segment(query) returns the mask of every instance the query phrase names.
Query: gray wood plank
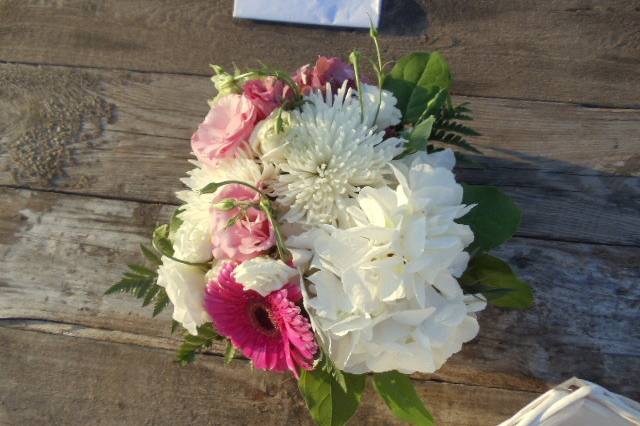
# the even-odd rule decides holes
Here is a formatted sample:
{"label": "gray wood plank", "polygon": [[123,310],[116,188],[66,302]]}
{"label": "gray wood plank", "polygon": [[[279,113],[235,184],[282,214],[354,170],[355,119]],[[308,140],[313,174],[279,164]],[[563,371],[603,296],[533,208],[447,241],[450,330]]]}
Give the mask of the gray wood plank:
{"label": "gray wood plank", "polygon": [[[640,388],[636,382],[627,380],[627,372],[640,370],[640,324],[637,320],[640,271],[638,249],[585,244],[571,244],[529,239],[514,239],[497,251],[497,255],[510,262],[522,277],[530,282],[536,293],[536,306],[529,311],[521,312],[490,308],[481,315],[481,331],[479,337],[450,360],[433,378],[449,382],[533,391],[543,390],[549,383],[557,383],[573,375],[589,379],[636,398],[640,396]],[[3,189],[0,193],[6,207],[0,214],[0,318],[39,319],[138,334],[155,338],[170,339],[168,312],[153,320],[149,311],[140,308],[137,300],[127,296],[103,296],[103,292],[124,271],[125,263],[140,260],[137,250],[138,243],[147,242],[155,224],[168,218],[171,209],[166,206],[51,193]]]}
{"label": "gray wood plank", "polygon": [[[204,77],[80,70],[62,67],[43,67],[0,65],[0,118],[0,159],[0,184],[175,204],[173,193],[181,187],[179,180],[189,167],[189,136],[206,112],[206,98],[213,94],[212,84]],[[460,97],[459,101],[470,101],[478,119],[473,124],[484,134],[473,142],[487,155],[476,158],[485,168],[460,168],[461,177],[467,182],[499,185],[516,198],[526,214],[520,235],[564,240],[640,246],[640,178],[630,176],[640,174],[637,149],[640,138],[640,110],[596,109],[557,103]]]}
{"label": "gray wood plank", "polygon": [[[0,367],[0,419],[5,424],[143,424],[166,425],[217,424],[312,425],[292,376],[250,370],[247,362],[237,361],[225,366],[221,357],[205,356],[189,367],[182,368],[172,362],[169,351],[99,340],[8,329],[0,326],[0,354],[4,360]],[[507,418],[538,395],[527,392],[432,382],[415,382],[418,392],[433,412],[440,426],[491,425]],[[369,386],[359,410],[350,425],[402,424],[393,418],[382,401]]]}
{"label": "gray wood plank", "polygon": [[[414,50],[440,50],[449,58],[456,77],[455,91],[461,94],[637,107],[640,96],[640,40],[638,34],[640,4],[636,1],[599,0],[577,5],[573,0],[556,0],[539,3],[505,0],[470,2],[442,0],[414,1],[396,1],[387,16],[391,17],[382,37],[386,59],[393,59]],[[0,60],[7,61],[86,66],[180,73],[208,74],[210,61],[228,66],[235,61],[239,66],[256,65],[258,60],[289,70],[315,59],[317,54],[347,56],[351,49],[358,48],[370,55],[372,51],[366,31],[337,30],[237,21],[231,18],[232,0],[195,0],[177,3],[169,1],[79,0],[61,2],[34,2],[3,0],[0,4]]]}

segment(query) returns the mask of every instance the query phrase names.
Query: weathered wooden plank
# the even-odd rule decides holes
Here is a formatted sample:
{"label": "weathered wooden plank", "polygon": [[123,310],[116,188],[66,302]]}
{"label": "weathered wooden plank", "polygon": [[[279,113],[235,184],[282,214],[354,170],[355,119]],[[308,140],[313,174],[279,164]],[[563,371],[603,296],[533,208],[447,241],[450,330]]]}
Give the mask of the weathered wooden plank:
{"label": "weathered wooden plank", "polygon": [[[76,128],[75,123],[90,123],[100,118],[105,129],[123,132],[188,140],[208,109],[206,101],[216,93],[208,77],[115,71],[82,70],[78,68],[0,64],[0,136],[4,143],[23,137],[37,126],[43,116],[55,124]],[[483,135],[472,140],[488,157],[487,164],[494,167],[590,175],[596,174],[629,176],[640,175],[640,154],[637,149],[640,138],[640,111],[608,108],[595,108],[563,103],[457,96],[456,102],[469,102],[476,119],[472,124]],[[99,135],[91,132],[95,126],[89,126],[89,132],[80,130],[71,136],[95,141]],[[187,143],[183,142],[178,149],[184,154]],[[44,107],[55,105],[50,109],[48,116],[44,111]],[[114,106],[105,109],[104,104]],[[53,138],[59,135],[52,131]]]}
{"label": "weathered wooden plank", "polygon": [[[0,113],[6,117],[0,123],[0,184],[151,201],[175,203],[173,193],[180,188],[179,179],[190,166],[186,161],[189,155],[188,137],[207,110],[205,100],[214,91],[209,81],[201,77],[115,72],[94,72],[63,68],[2,65],[0,71]],[[477,159],[487,167],[460,170],[466,182],[501,185],[514,196],[526,213],[521,235],[577,241],[640,245],[640,224],[639,209],[640,179],[623,175],[639,174],[637,144],[640,139],[640,111],[586,108],[568,104],[475,98],[460,98],[470,100],[478,118],[474,124],[485,135],[476,139],[477,144],[488,156]],[[106,130],[100,131],[100,121]],[[616,171],[624,176],[611,175]]]}
{"label": "weathered wooden plank", "polygon": [[[390,60],[414,50],[440,50],[446,54],[456,73],[456,92],[471,95],[550,100],[638,107],[640,89],[636,83],[640,76],[639,2],[601,0],[578,5],[572,0],[555,0],[537,4],[525,1],[495,0],[475,3],[443,0],[388,2],[382,40],[384,53]],[[184,2],[69,0],[62,2],[4,1],[0,5],[0,60],[183,73],[207,74],[210,61],[229,66],[234,61],[241,66],[256,65],[257,59],[290,70],[312,60],[319,54],[345,56],[356,47],[372,55],[371,44],[365,31],[325,29],[236,21],[231,18],[232,0],[205,0]],[[414,34],[405,35],[409,27]]]}
{"label": "weathered wooden plank", "polygon": [[[169,351],[72,337],[0,328],[0,353],[4,361],[0,365],[0,418],[8,424],[30,424],[36,422],[51,424],[144,424],[165,425],[221,424],[312,425],[293,378],[288,375],[252,371],[243,360],[225,366],[221,357],[206,356],[187,368],[182,368],[171,362]],[[418,391],[434,413],[439,425],[459,426],[497,423],[507,418],[535,397],[534,393],[432,382],[416,382]],[[356,425],[399,424],[390,414],[382,401],[369,386],[361,407],[351,424]]]}
{"label": "weathered wooden plank", "polygon": [[[637,383],[626,380],[626,372],[640,369],[640,325],[637,320],[640,292],[638,285],[640,256],[637,249],[584,244],[571,244],[529,239],[514,239],[496,253],[510,262],[535,289],[537,302],[532,310],[520,312],[489,309],[481,315],[481,334],[437,373],[436,378],[452,382],[537,391],[575,374],[599,382],[613,390],[637,397],[640,393]],[[149,311],[140,310],[138,301],[126,296],[103,297],[103,291],[123,273],[125,263],[141,259],[136,252],[138,243],[147,241],[155,223],[167,219],[171,209],[166,206],[40,192],[6,190],[1,191],[4,207],[0,216],[0,317],[41,319],[165,338],[169,337],[168,314],[152,321]]]}

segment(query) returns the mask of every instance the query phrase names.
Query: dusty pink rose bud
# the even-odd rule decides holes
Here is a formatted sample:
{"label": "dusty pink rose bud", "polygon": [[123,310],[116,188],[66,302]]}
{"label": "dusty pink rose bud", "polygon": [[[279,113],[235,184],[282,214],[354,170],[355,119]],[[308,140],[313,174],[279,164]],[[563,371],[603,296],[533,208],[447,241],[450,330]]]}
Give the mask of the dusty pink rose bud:
{"label": "dusty pink rose bud", "polygon": [[330,84],[334,91],[341,86],[345,80],[350,87],[355,87],[355,72],[352,66],[336,57],[330,57],[319,56],[314,67],[309,65],[305,65],[298,69],[293,77],[295,82],[300,86],[303,93],[307,94],[312,90],[324,90],[326,83]]}
{"label": "dusty pink rose bud", "polygon": [[235,156],[249,147],[248,140],[256,124],[258,112],[250,100],[239,94],[230,94],[216,102],[191,138],[192,149],[199,161],[208,164],[214,165],[217,159]]}
{"label": "dusty pink rose bud", "polygon": [[[212,217],[212,254],[215,259],[228,259],[241,262],[263,254],[275,245],[275,235],[273,227],[264,212],[258,208],[248,207],[245,215],[240,206],[229,210],[212,207],[211,211]],[[251,189],[241,185],[229,185],[222,188],[212,203],[215,204],[224,200],[234,199],[236,203],[244,201],[259,202],[259,195]]]}
{"label": "dusty pink rose bud", "polygon": [[251,101],[258,111],[258,121],[266,118],[272,111],[281,106],[284,100],[292,98],[293,94],[288,86],[281,80],[271,76],[266,78],[251,80],[245,84],[243,88],[245,97]]}

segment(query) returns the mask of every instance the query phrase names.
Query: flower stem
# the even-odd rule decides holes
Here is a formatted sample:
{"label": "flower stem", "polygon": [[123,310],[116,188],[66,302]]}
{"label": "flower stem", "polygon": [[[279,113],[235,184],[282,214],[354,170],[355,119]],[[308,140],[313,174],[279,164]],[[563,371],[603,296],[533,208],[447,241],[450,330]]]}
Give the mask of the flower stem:
{"label": "flower stem", "polygon": [[201,268],[205,272],[209,271],[213,258],[212,258],[205,262],[191,262],[180,259],[168,254],[168,253],[164,252],[159,248],[158,248],[153,241],[152,244],[153,248],[168,258],[176,262],[184,264]]}
{"label": "flower stem", "polygon": [[360,75],[360,65],[359,67],[360,59],[360,54],[357,50],[353,50],[349,57],[349,60],[354,67],[354,70],[356,82],[356,88],[358,92],[358,96],[360,105],[360,109],[361,123],[365,122],[364,121],[364,102],[363,98],[364,94],[362,91]]}
{"label": "flower stem", "polygon": [[260,206],[267,216],[273,227],[276,239],[276,245],[278,252],[279,256],[283,262],[288,263],[292,260],[292,255],[286,246],[284,240],[279,224],[276,222],[270,200],[264,197],[260,202]]}

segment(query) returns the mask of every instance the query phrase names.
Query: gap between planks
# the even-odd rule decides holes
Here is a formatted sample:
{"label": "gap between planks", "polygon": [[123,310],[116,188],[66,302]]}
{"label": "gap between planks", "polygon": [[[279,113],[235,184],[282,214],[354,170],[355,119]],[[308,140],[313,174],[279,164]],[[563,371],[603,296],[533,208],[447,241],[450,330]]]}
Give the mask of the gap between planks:
{"label": "gap between planks", "polygon": [[[176,352],[181,343],[180,337],[171,338],[151,336],[111,329],[90,327],[86,325],[59,321],[25,318],[0,318],[0,327],[16,330],[26,331],[84,339],[136,346],[145,348]],[[491,389],[526,392],[536,395],[542,390],[533,390],[529,388],[520,388],[513,386],[501,386],[453,381],[441,378],[430,378],[425,374],[413,374],[411,379],[417,382],[432,382],[463,386],[471,388]],[[211,356],[225,358],[225,345],[214,341],[213,347],[197,354],[200,356]],[[233,362],[240,361],[245,363],[249,361],[243,356],[236,355]],[[177,369],[181,367],[176,365]]]}

